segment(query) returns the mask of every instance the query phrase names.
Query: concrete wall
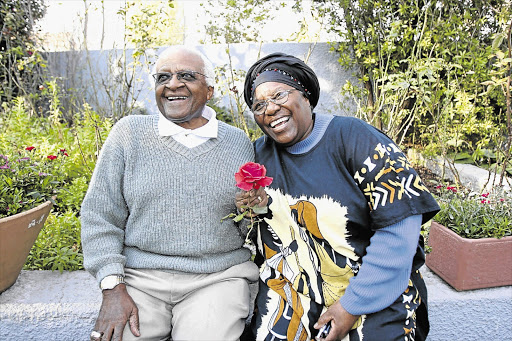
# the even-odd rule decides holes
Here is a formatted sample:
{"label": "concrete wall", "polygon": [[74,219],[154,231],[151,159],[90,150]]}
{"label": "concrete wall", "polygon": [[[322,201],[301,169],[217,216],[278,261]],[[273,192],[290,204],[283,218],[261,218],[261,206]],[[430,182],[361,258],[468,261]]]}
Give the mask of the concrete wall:
{"label": "concrete wall", "polygon": [[[215,67],[221,67],[229,63],[230,56],[233,69],[247,71],[250,66],[261,57],[274,52],[284,52],[305,60],[309,55],[307,63],[317,74],[321,88],[320,100],[316,111],[320,113],[333,113],[341,115],[352,115],[356,104],[341,97],[340,90],[347,79],[352,79],[351,72],[343,70],[337,62],[338,56],[330,50],[330,45],[326,43],[313,44],[307,43],[270,43],[264,44],[244,43],[230,45],[230,54],[227,53],[227,45],[201,45],[195,46],[207,56]],[[108,107],[108,98],[102,84],[106,84],[110,92],[114,94],[119,93],[118,87],[123,81],[121,70],[117,65],[124,62],[130,63],[133,50],[127,50],[124,58],[122,50],[96,51],[83,52],[71,51],[50,53],[48,56],[50,69],[53,75],[65,78],[66,87],[73,88],[84,94],[91,105],[97,105],[96,98],[101,105]],[[147,51],[147,58],[138,69],[135,75],[136,79],[134,91],[138,104],[151,115],[158,112],[155,102],[153,89],[154,83],[151,76],[154,62],[157,56],[164,48]],[[215,94],[222,106],[229,106],[229,97],[220,98],[223,84],[217,84]],[[243,90],[243,78],[236,88]],[[349,109],[339,109],[341,101]]]}

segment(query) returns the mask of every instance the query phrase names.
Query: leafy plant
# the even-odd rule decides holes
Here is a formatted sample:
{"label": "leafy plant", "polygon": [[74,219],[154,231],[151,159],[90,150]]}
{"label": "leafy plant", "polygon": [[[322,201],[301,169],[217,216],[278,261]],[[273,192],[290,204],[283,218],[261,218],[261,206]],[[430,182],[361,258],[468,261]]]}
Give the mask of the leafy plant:
{"label": "leafy plant", "polygon": [[53,197],[57,195],[67,179],[59,172],[65,162],[68,155],[65,149],[61,149],[51,154],[40,152],[36,146],[27,146],[23,149],[13,148],[6,154],[0,154],[0,218],[10,216],[33,208],[47,201],[51,201],[55,204]]}
{"label": "leafy plant", "polygon": [[[73,126],[68,126],[60,107],[60,92],[56,90],[54,95],[50,96],[48,117],[41,117],[35,114],[23,98],[17,98],[10,103],[4,103],[0,117],[0,153],[6,157],[0,157],[0,218],[5,207],[9,207],[8,215],[23,211],[56,194],[55,204],[28,257],[25,269],[66,270],[74,270],[83,269],[83,259],[80,241],[80,231],[79,210],[102,145],[112,126],[112,120],[100,117],[86,103],[72,118]],[[5,182],[8,176],[9,185]],[[15,166],[17,172],[12,172]]]}
{"label": "leafy plant", "polygon": [[45,13],[46,7],[43,0],[5,0],[0,3],[0,97],[2,101],[8,101],[18,96],[24,96],[31,99],[30,103],[35,107],[39,87],[43,81],[45,73],[45,62],[41,53],[36,46],[37,42],[33,33],[37,21],[43,17]]}
{"label": "leafy plant", "polygon": [[[409,2],[343,0],[339,1],[315,1],[317,11],[331,18],[330,31],[339,37],[332,48],[340,54],[340,63],[343,67],[356,70],[357,84],[346,84],[345,93],[355,98],[359,104],[358,114],[377,127],[384,130],[398,142],[408,131],[416,133],[415,138],[428,139],[428,135],[421,135],[421,131],[431,135],[437,115],[441,114],[465,126],[459,132],[458,140],[477,141],[479,137],[485,137],[487,133],[471,126],[474,121],[463,120],[470,117],[482,119],[485,112],[492,112],[495,117],[503,117],[504,111],[500,112],[500,108],[504,108],[503,96],[496,89],[482,97],[482,82],[490,78],[489,58],[496,50],[497,46],[492,46],[493,35],[501,31],[500,18],[510,17],[510,2],[477,1],[469,0],[463,2],[448,0]],[[464,104],[466,97],[473,104],[466,111],[442,110],[449,104],[455,105],[460,98]]]}
{"label": "leafy plant", "polygon": [[443,186],[439,185],[434,193],[442,210],[435,216],[434,220],[449,228],[462,237],[473,239],[484,238],[500,238],[512,235],[512,192],[503,190],[496,189],[487,193],[477,193],[453,186]]}
{"label": "leafy plant", "polygon": [[[447,160],[452,172],[457,173],[454,165],[455,159],[447,156],[451,154],[469,153],[477,165],[486,166],[500,172],[501,178],[491,184],[502,185],[507,169],[511,169],[512,139],[510,82],[511,56],[512,1],[445,0],[410,2],[343,0],[339,1],[314,1],[314,7],[320,17],[326,16],[330,18],[328,29],[338,36],[332,50],[338,52],[340,65],[353,71],[359,82],[347,82],[341,92],[358,103],[356,115],[383,130],[401,145],[414,146],[427,155],[441,155]],[[496,155],[493,160],[483,155]]]}
{"label": "leafy plant", "polygon": [[261,41],[261,32],[267,22],[272,19],[285,4],[277,1],[255,0],[209,0],[205,3],[200,4],[205,10],[206,17],[210,19],[205,23],[206,37],[201,43],[228,44],[255,41]]}
{"label": "leafy plant", "polygon": [[83,257],[80,239],[80,222],[78,216],[78,212],[70,210],[62,214],[50,214],[34,245],[31,250],[24,266],[24,270],[58,270],[61,272],[65,270],[70,271],[83,269]]}

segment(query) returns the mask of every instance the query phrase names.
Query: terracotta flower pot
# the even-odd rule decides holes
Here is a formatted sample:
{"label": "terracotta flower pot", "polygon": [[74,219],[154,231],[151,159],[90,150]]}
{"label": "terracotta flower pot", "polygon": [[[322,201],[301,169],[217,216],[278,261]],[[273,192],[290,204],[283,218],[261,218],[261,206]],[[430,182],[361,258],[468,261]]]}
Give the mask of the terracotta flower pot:
{"label": "terracotta flower pot", "polygon": [[454,288],[459,291],[500,286],[512,285],[512,236],[505,237],[500,239],[491,238],[471,239],[463,238],[448,228],[432,221],[427,244],[433,249],[426,257],[426,265],[434,272]]}
{"label": "terracotta flower pot", "polygon": [[53,205],[48,201],[27,211],[11,216],[0,219],[0,293],[4,291],[14,284],[40,231],[44,224]]}

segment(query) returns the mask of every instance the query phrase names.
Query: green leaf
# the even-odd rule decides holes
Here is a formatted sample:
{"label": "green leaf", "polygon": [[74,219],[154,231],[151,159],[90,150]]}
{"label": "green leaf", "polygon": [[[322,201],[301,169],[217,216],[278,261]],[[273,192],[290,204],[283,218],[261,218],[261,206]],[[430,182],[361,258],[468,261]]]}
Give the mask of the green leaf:
{"label": "green leaf", "polygon": [[251,208],[251,209],[254,213],[259,214],[265,214],[269,211],[268,210],[267,206],[262,207],[256,206],[254,207]]}
{"label": "green leaf", "polygon": [[249,211],[245,211],[247,212],[244,212],[238,215],[233,218],[233,221],[238,222],[242,220],[247,213]]}

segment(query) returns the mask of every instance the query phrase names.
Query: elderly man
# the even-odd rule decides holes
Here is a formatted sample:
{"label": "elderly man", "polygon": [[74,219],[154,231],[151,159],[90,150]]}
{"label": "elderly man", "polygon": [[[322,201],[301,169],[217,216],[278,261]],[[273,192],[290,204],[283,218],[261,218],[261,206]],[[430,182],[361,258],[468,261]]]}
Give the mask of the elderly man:
{"label": "elderly man", "polygon": [[[81,211],[83,244],[85,267],[97,280],[102,290],[103,299],[98,318],[91,336],[91,340],[147,340],[237,340],[242,333],[249,310],[249,282],[258,280],[257,266],[250,261],[250,251],[243,247],[246,229],[223,217],[236,210],[233,200],[236,190],[234,174],[243,163],[254,160],[253,148],[247,136],[240,130],[216,120],[214,111],[205,105],[214,93],[212,66],[200,52],[183,47],[173,47],[164,51],[156,62],[155,95],[160,115],[134,115],[123,118],[114,126],[102,149]],[[265,195],[260,206],[267,204]]]}

